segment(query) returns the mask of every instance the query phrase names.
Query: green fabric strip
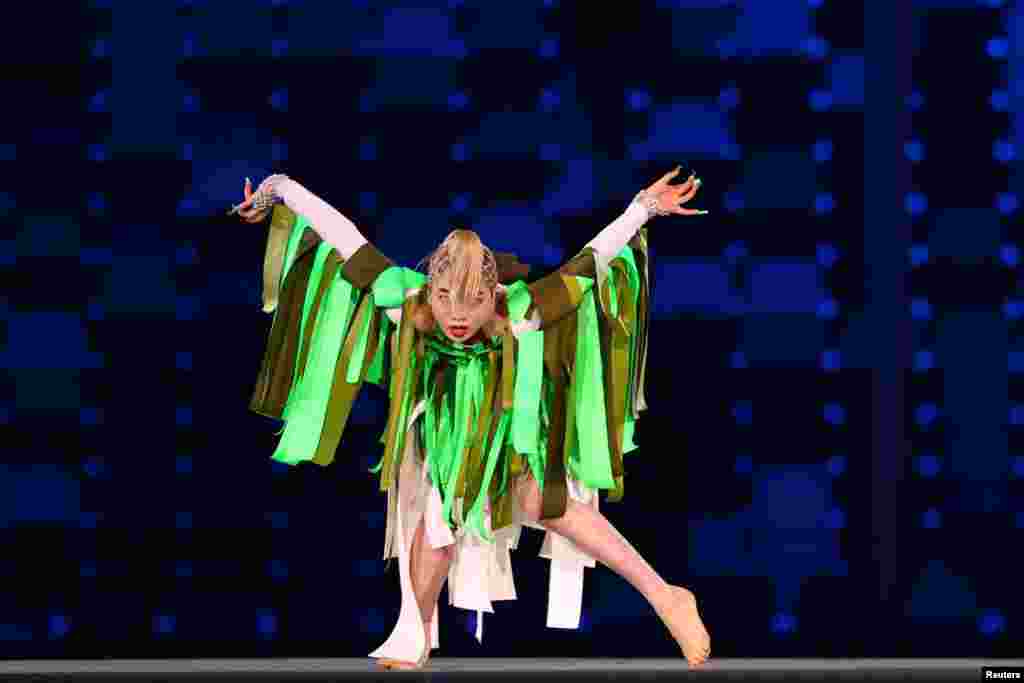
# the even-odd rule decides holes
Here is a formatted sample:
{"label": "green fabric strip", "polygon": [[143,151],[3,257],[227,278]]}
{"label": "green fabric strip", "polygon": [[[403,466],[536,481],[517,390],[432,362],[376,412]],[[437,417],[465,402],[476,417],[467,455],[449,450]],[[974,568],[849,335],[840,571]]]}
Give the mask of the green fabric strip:
{"label": "green fabric strip", "polygon": [[[639,319],[640,291],[642,284],[642,276],[639,271],[633,249],[628,246],[620,254],[621,262],[624,267],[628,282],[629,295],[632,300],[632,309],[634,313],[634,319],[629,330],[629,361],[628,382],[626,392],[626,415],[628,420],[635,419],[633,412],[633,402],[635,394],[635,385],[638,360],[637,355],[639,348],[639,338],[643,321]],[[624,453],[627,452],[624,446]]]}
{"label": "green fabric strip", "polygon": [[647,244],[646,228],[641,228],[630,243],[640,278],[640,283],[637,309],[636,362],[631,383],[629,411],[634,418],[638,418],[640,412],[647,408],[644,390],[649,329],[650,295],[650,262]]}
{"label": "green fabric strip", "polygon": [[[359,304],[352,316],[353,322],[349,326],[336,367],[319,444],[313,463],[324,467],[333,462],[340,441],[346,427],[353,403],[362,387],[365,377],[361,373],[354,382],[348,382],[341,376],[346,367],[351,365],[350,360],[360,333],[358,321],[364,318],[368,319],[374,332],[383,313],[373,305],[373,295],[358,291]],[[376,337],[370,332],[371,347],[360,353],[373,353]]]}
{"label": "green fabric strip", "polygon": [[292,387],[296,359],[295,354],[299,330],[301,303],[306,291],[313,262],[313,253],[308,253],[303,257],[299,257],[297,264],[290,271],[279,293],[278,305],[274,312],[260,369],[250,402],[250,409],[260,414],[279,420],[283,418],[283,411]]}
{"label": "green fabric strip", "polygon": [[635,418],[628,414],[624,422],[623,437],[624,441],[623,448],[623,454],[629,453],[637,448],[637,446],[634,441],[635,425]]}
{"label": "green fabric strip", "polygon": [[273,312],[276,308],[279,300],[280,290],[284,279],[282,271],[284,267],[287,247],[297,220],[297,215],[281,203],[274,207],[271,215],[264,255],[262,286],[262,311],[267,312]]}
{"label": "green fabric strip", "polygon": [[544,351],[544,330],[522,332],[518,337],[518,343],[512,425],[512,439],[516,452],[525,455],[538,453],[539,431],[539,411],[542,398],[542,386]]}
{"label": "green fabric strip", "polygon": [[517,281],[506,287],[506,298],[510,321],[522,321],[531,303],[529,289],[526,283],[522,281]]}
{"label": "green fabric strip", "polygon": [[[442,510],[445,521],[451,520],[452,507],[455,497],[454,493],[460,474],[467,459],[467,450],[470,446],[473,435],[476,412],[480,407],[483,391],[483,377],[482,358],[476,357],[464,363],[457,364],[454,392],[454,413],[450,427],[451,431],[447,436],[451,446],[443,452],[447,460],[439,462],[432,458],[431,465],[438,466],[441,472],[448,475],[443,479],[445,485],[441,490],[443,501]],[[473,475],[469,472],[465,472],[466,478]]]}
{"label": "green fabric strip", "polygon": [[394,325],[389,317],[385,314],[380,317],[380,327],[377,348],[366,374],[366,381],[370,382],[379,386],[384,386],[385,378],[385,362],[389,346],[390,335],[394,328]]}
{"label": "green fabric strip", "polygon": [[493,536],[487,531],[483,516],[485,505],[489,498],[489,491],[500,454],[511,419],[510,411],[504,411],[501,416],[496,432],[490,446],[485,465],[485,469],[479,495],[476,498],[467,516],[466,526],[469,530],[488,542],[493,542]]}
{"label": "green fabric strip", "polygon": [[591,488],[614,488],[614,483],[611,468],[604,394],[604,386],[596,304],[593,291],[587,291],[578,310],[575,366],[570,400],[574,402],[575,422],[579,446],[573,476]]}
{"label": "green fabric strip", "polygon": [[307,300],[311,298],[312,303],[309,308],[307,321],[300,342],[300,349],[298,357],[297,373],[299,378],[303,375],[307,366],[309,352],[312,347],[312,339],[323,305],[326,300],[328,290],[336,278],[340,263],[336,256],[336,252],[331,251],[328,256],[316,290],[312,297],[307,293]]}
{"label": "green fabric strip", "polygon": [[389,402],[388,424],[385,433],[385,450],[381,460],[371,472],[381,471],[380,490],[387,491],[401,461],[405,436],[409,402],[412,394],[411,385],[415,384],[416,359],[413,350],[415,331],[410,315],[412,302],[407,300],[404,304],[397,344],[393,346],[393,355],[394,381],[389,383]]}
{"label": "green fabric strip", "polygon": [[282,286],[285,277],[290,270],[295,260],[301,240],[306,228],[311,226],[308,220],[303,214],[298,214],[290,235],[285,254],[284,265],[281,271],[281,280]]}
{"label": "green fabric strip", "polygon": [[392,266],[383,271],[374,281],[371,287],[374,294],[377,306],[384,308],[398,308],[404,304],[406,294],[408,290],[420,288],[426,284],[426,274],[408,268],[397,266]]}
{"label": "green fabric strip", "polygon": [[364,314],[364,318],[361,330],[353,348],[351,359],[348,365],[346,379],[347,383],[354,384],[361,381],[364,357],[370,333],[372,319],[375,312],[372,308],[374,304],[374,294],[371,292],[366,294],[369,298],[371,308],[368,308]]}
{"label": "green fabric strip", "polygon": [[285,411],[286,424],[278,447],[272,456],[274,460],[291,464],[312,460],[316,454],[323,426],[325,414],[330,397],[335,367],[350,320],[355,289],[336,272],[335,280],[329,288],[312,337],[306,372],[302,375],[289,398]]}
{"label": "green fabric strip", "polygon": [[[327,243],[323,242],[318,246],[302,307],[302,315],[299,330],[298,348],[296,350],[296,357],[301,358],[306,347],[305,342],[308,332],[309,315],[312,308],[322,281],[327,259],[333,248]],[[301,374],[302,362],[297,362],[294,369],[293,386],[295,386]]]}
{"label": "green fabric strip", "polygon": [[467,474],[465,481],[465,490],[457,492],[469,500],[476,500],[480,493],[485,458],[487,451],[486,445],[492,422],[492,414],[498,398],[498,385],[501,375],[498,368],[497,351],[492,349],[487,355],[485,382],[481,401],[474,417],[475,427],[468,453]]}

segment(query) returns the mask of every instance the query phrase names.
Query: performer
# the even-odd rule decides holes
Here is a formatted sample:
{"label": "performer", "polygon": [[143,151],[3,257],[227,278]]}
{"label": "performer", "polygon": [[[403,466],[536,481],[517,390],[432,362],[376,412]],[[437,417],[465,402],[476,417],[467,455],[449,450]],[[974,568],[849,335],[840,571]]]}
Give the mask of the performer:
{"label": "performer", "polygon": [[516,548],[523,525],[547,531],[540,555],[551,560],[548,627],[579,628],[584,568],[600,561],[627,580],[650,602],[692,666],[708,660],[711,644],[691,590],[665,582],[599,511],[598,491],[605,490],[607,501],[621,500],[624,489],[623,456],[633,450],[634,423],[643,409],[649,307],[647,223],[651,216],[704,214],[682,206],[694,197],[701,183],[695,175],[673,186],[678,167],[635,196],[629,207],[558,271],[536,279],[513,254],[492,253],[472,230],[455,229],[426,260],[426,274],[396,265],[376,249],[345,216],[285,174],[271,175],[254,192],[247,178],[243,202],[230,211],[255,224],[272,214],[264,262],[263,310],[275,314],[250,409],[285,422],[273,459],[290,464],[331,462],[358,391],[366,381],[387,389],[390,403],[382,458],[374,470],[388,499],[384,559],[398,559],[402,599],[399,621],[385,643],[369,655],[385,668],[421,668],[439,643],[438,596],[447,579],[451,605],[477,611],[477,640],[482,640],[483,612],[493,612],[492,601],[516,599],[509,552]]}

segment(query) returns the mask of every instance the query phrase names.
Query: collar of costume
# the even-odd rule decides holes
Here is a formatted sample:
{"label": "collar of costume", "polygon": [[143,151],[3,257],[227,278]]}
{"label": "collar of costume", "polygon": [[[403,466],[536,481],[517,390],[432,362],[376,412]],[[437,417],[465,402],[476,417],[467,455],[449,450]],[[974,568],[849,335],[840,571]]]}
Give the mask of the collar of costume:
{"label": "collar of costume", "polygon": [[502,339],[499,335],[484,341],[479,341],[472,344],[464,344],[451,340],[436,327],[434,332],[426,336],[424,342],[425,349],[446,357],[458,364],[464,364],[475,358],[481,358],[491,351],[500,350],[502,343]]}

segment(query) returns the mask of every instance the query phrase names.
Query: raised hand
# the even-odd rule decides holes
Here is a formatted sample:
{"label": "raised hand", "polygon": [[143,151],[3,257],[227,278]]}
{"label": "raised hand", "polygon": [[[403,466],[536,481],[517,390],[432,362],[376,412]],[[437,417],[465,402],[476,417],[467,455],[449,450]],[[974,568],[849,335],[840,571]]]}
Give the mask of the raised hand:
{"label": "raised hand", "polygon": [[258,195],[252,191],[250,178],[246,178],[243,188],[244,201],[233,208],[228,214],[237,213],[241,219],[248,223],[258,223],[264,221],[272,209],[272,206],[258,205],[254,206],[254,201]]}
{"label": "raised hand", "polygon": [[705,210],[691,209],[682,206],[693,198],[701,185],[701,179],[692,174],[684,183],[671,186],[670,181],[677,177],[681,170],[681,166],[677,166],[674,170],[667,173],[645,190],[646,195],[655,199],[660,213],[664,214],[687,215],[703,215],[709,213]]}

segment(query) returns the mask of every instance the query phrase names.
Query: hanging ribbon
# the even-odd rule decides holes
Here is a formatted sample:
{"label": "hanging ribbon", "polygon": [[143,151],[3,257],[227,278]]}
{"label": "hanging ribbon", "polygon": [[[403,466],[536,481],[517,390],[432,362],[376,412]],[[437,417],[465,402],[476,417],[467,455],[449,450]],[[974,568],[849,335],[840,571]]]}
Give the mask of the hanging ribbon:
{"label": "hanging ribbon", "polygon": [[602,373],[602,366],[598,328],[597,308],[592,289],[584,295],[578,311],[576,330],[575,364],[569,389],[570,412],[566,429],[575,431],[578,447],[573,449],[570,465],[575,478],[593,489],[607,489],[615,486],[611,470]]}
{"label": "hanging ribbon", "polygon": [[502,447],[511,417],[508,411],[502,413],[496,432],[491,441],[490,448],[486,462],[482,485],[480,489],[481,493],[477,497],[467,517],[466,526],[470,531],[488,542],[493,542],[494,538],[487,530],[484,520],[484,505],[488,498],[488,492],[499,458],[500,451]]}
{"label": "hanging ribbon", "polygon": [[406,428],[406,419],[412,392],[407,390],[415,370],[412,349],[415,331],[411,316],[413,300],[405,300],[397,344],[394,350],[394,381],[390,384],[391,395],[388,424],[385,433],[385,452],[380,462],[371,472],[381,471],[380,490],[386,492],[400,463]]}
{"label": "hanging ribbon", "polygon": [[285,424],[282,437],[272,459],[290,464],[311,460],[315,457],[319,443],[341,346],[350,322],[354,289],[335,269],[333,282],[328,288],[322,310],[318,310],[313,322],[314,329],[310,341],[304,348],[308,352],[307,364],[289,398],[284,412]]}

